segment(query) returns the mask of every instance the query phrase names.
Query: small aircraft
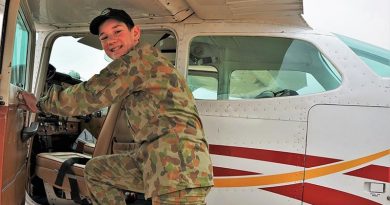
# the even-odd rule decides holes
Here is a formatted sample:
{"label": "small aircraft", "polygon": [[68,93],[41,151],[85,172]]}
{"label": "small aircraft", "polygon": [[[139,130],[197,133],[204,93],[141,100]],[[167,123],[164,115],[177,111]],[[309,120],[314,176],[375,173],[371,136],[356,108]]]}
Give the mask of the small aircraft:
{"label": "small aircraft", "polygon": [[[69,0],[65,1],[47,0],[1,0],[0,4],[2,24],[0,58],[0,204],[56,205],[75,204],[87,201],[89,196],[83,177],[83,164],[78,162],[65,171],[60,169],[63,162],[72,157],[90,158],[101,155],[130,151],[129,130],[124,122],[119,103],[86,116],[65,117],[43,114],[34,114],[18,108],[17,89],[22,88],[41,97],[52,84],[67,86],[85,81],[109,63],[96,37],[89,34],[89,22],[107,7],[125,9],[142,28],[142,41],[148,42],[160,49],[186,78],[196,100],[212,155],[215,185],[206,199],[209,205],[299,204],[330,205],[346,204],[367,205],[390,204],[390,51],[345,36],[313,30],[302,17],[303,9],[302,0],[224,0],[131,0]],[[147,204],[151,202],[141,200],[138,204]]]}

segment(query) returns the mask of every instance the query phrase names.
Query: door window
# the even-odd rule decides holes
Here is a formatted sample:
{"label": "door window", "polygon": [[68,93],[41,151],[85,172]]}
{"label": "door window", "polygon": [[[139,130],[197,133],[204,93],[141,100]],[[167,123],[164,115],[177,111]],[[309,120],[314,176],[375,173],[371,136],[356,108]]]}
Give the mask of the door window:
{"label": "door window", "polygon": [[26,88],[26,80],[27,66],[28,48],[30,35],[26,25],[22,17],[19,12],[17,19],[14,46],[13,56],[11,66],[12,66],[11,77],[11,83],[18,86],[22,88]]}

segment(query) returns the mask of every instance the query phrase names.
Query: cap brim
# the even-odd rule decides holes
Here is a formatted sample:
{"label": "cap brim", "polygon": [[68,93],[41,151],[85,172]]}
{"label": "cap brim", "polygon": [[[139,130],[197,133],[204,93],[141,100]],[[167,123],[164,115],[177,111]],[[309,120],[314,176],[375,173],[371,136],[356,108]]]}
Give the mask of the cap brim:
{"label": "cap brim", "polygon": [[92,20],[90,24],[90,32],[95,35],[99,35],[99,26],[105,21],[111,17],[105,16],[98,16]]}

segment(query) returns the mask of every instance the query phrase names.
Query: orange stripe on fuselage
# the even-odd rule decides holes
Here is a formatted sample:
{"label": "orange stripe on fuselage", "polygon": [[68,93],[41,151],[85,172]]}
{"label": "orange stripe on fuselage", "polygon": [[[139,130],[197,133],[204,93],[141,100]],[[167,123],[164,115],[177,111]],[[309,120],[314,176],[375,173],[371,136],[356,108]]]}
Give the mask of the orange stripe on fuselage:
{"label": "orange stripe on fuselage", "polygon": [[238,187],[259,186],[286,183],[316,178],[327,175],[339,172],[361,165],[383,157],[390,154],[390,149],[370,155],[360,158],[352,160],[329,165],[324,166],[316,168],[307,169],[306,171],[301,171],[286,173],[271,175],[267,175],[247,177],[222,177],[214,178],[215,187]]}

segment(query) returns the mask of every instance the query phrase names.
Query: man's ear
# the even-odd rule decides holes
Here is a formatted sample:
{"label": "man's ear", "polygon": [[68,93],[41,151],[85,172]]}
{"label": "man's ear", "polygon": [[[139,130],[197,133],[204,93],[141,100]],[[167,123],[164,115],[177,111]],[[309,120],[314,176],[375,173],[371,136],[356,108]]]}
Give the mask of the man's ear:
{"label": "man's ear", "polygon": [[141,30],[139,26],[136,25],[132,28],[133,32],[134,41],[137,41],[138,42],[140,38],[141,32]]}

